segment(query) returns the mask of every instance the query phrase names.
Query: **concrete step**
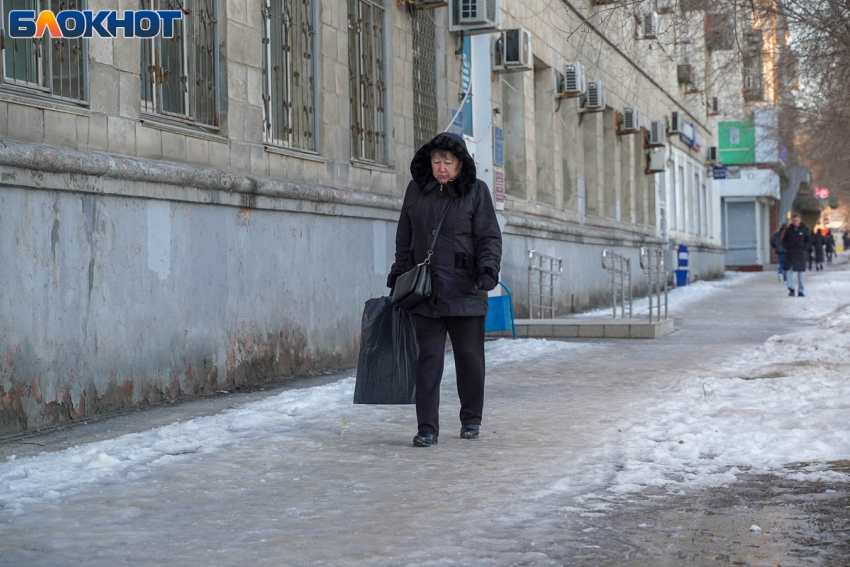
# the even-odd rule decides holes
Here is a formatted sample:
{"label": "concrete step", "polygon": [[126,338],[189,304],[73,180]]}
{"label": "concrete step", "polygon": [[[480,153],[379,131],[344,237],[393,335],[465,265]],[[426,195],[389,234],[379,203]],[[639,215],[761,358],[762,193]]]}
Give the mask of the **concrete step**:
{"label": "concrete step", "polygon": [[[594,318],[571,318],[567,319],[515,319],[517,338],[608,338],[631,339],[650,339],[659,338],[674,331],[674,320],[670,318],[650,323],[648,319],[635,318],[627,319]],[[486,333],[488,337],[512,337],[511,331]]]}

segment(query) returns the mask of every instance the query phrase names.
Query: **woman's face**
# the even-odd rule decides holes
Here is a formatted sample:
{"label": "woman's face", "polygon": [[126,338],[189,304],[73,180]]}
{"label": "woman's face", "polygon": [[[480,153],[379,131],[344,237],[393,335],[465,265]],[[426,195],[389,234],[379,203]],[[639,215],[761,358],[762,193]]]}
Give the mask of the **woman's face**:
{"label": "woman's face", "polygon": [[451,153],[445,152],[434,153],[431,158],[432,170],[433,176],[441,183],[446,183],[457,176],[460,170],[461,164],[459,159]]}

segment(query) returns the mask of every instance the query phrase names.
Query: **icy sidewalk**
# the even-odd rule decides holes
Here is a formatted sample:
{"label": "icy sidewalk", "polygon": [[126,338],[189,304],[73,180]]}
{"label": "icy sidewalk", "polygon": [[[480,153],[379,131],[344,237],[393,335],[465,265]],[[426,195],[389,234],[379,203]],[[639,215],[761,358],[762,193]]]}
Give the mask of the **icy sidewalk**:
{"label": "icy sidewalk", "polygon": [[[218,414],[81,446],[57,452],[21,459],[10,456],[5,463],[0,463],[0,520],[22,513],[26,504],[46,500],[58,500],[69,493],[124,477],[137,480],[156,468],[204,455],[227,450],[241,444],[276,436],[319,419],[342,423],[352,412],[354,377],[337,382],[306,389],[292,390]],[[488,369],[517,364],[538,357],[585,347],[581,345],[541,340],[509,340],[503,339],[485,344]],[[449,353],[447,357],[444,385],[453,383],[454,361]],[[398,410],[413,414],[413,406]],[[453,395],[449,390],[443,396]],[[361,406],[365,412],[370,408]]]}
{"label": "icy sidewalk", "polygon": [[[540,493],[541,497],[560,491],[576,494],[594,485],[593,479],[606,478],[605,486],[597,485],[577,501],[590,503],[595,495],[608,499],[612,493],[627,495],[655,486],[673,494],[684,489],[724,486],[744,474],[773,474],[799,480],[850,480],[846,474],[829,470],[829,463],[850,458],[850,379],[850,270],[833,270],[808,279],[807,298],[789,298],[776,301],[779,312],[799,318],[792,328],[781,329],[763,344],[746,350],[717,367],[715,373],[698,377],[687,376],[660,390],[654,401],[640,400],[632,403],[618,432],[621,438],[615,450],[608,449],[594,464],[577,471]],[[775,293],[785,293],[781,286]],[[811,327],[803,322],[817,322]]]}
{"label": "icy sidewalk", "polygon": [[[748,273],[727,271],[722,279],[714,280],[703,280],[692,283],[687,286],[676,288],[668,288],[668,308],[669,316],[673,317],[690,306],[699,302],[707,300],[738,285],[746,285],[747,281],[764,274],[761,273]],[[633,316],[637,318],[649,316],[649,299],[645,297],[633,299]],[[576,314],[571,316],[582,318],[606,318],[611,316],[612,308],[610,304],[606,307]],[[620,311],[620,303],[618,303],[618,315]],[[657,306],[653,300],[655,310]]]}

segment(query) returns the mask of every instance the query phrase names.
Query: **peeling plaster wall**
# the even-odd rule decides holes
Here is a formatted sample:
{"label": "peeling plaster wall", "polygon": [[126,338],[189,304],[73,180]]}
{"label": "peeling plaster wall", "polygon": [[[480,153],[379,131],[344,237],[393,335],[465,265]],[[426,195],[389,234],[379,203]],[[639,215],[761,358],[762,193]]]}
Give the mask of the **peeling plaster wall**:
{"label": "peeling plaster wall", "polygon": [[[386,292],[384,285],[394,237],[394,224],[385,220],[284,211],[18,187],[0,183],[0,257],[5,265],[0,272],[0,436],[234,386],[260,384],[296,374],[356,361],[362,305],[369,298]],[[4,170],[1,178],[7,182],[21,176]]]}

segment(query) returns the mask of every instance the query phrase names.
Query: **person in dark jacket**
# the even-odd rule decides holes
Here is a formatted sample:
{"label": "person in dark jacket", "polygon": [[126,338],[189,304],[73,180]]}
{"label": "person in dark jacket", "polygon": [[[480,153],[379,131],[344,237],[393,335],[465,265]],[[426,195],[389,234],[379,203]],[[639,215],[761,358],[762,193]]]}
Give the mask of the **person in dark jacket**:
{"label": "person in dark jacket", "polygon": [[773,235],[770,240],[771,247],[774,249],[777,255],[778,263],[778,272],[780,280],[784,280],[785,273],[784,266],[785,255],[786,253],[781,241],[787,226],[786,224],[782,224],[780,228]]}
{"label": "person in dark jacket", "polygon": [[850,250],[850,232],[845,231],[843,235],[843,247],[844,251],[846,251]]}
{"label": "person in dark jacket", "polygon": [[804,298],[804,279],[803,274],[806,269],[806,262],[811,243],[811,232],[806,225],[802,223],[799,215],[795,214],[792,218],[792,224],[787,228],[781,241],[786,251],[785,262],[784,266],[787,274],[787,285],[789,289],[789,296],[795,296],[793,277],[796,271],[797,277],[797,295]]}
{"label": "person in dark jacket", "polygon": [[826,254],[827,266],[832,265],[835,252],[835,240],[833,234],[828,230],[824,229],[825,235],[825,240]]}
{"label": "person in dark jacket", "polygon": [[424,261],[441,216],[445,213],[430,263],[433,276],[433,294],[430,300],[411,309],[415,320],[420,351],[416,379],[416,402],[418,432],[413,441],[414,446],[424,447],[437,445],[439,432],[439,393],[444,364],[446,334],[451,338],[456,368],[462,439],[478,438],[483,409],[485,368],[484,349],[484,320],[488,310],[488,292],[497,286],[501,265],[502,238],[489,188],[483,181],[477,179],[475,163],[462,138],[451,133],[441,133],[417,151],[410,165],[412,179],[406,190],[396,236],[395,260],[387,281],[387,286],[394,289],[398,276]]}
{"label": "person in dark jacket", "polygon": [[825,244],[825,239],[820,229],[816,229],[813,233],[811,244],[814,252],[816,267],[816,272],[824,269],[823,264],[825,260],[824,248]]}

